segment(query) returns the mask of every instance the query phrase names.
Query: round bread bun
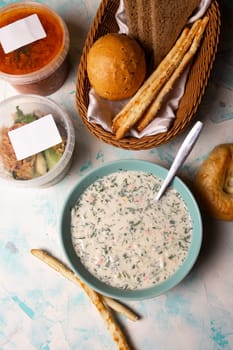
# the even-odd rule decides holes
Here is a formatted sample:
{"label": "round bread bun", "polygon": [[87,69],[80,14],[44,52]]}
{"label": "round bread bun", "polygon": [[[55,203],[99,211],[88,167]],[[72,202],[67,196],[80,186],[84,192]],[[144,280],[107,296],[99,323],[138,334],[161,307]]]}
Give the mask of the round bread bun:
{"label": "round bread bun", "polygon": [[146,73],[146,64],[144,51],[140,46],[135,39],[129,37],[123,34],[111,33],[101,37],[93,44],[87,56],[87,74],[91,85],[99,96],[109,100],[119,100],[131,97],[138,89],[144,80]]}
{"label": "round bread bun", "polygon": [[232,221],[233,219],[233,144],[220,144],[213,149],[207,158],[201,165],[197,172],[195,179],[195,185],[202,204],[204,204],[207,210],[216,218],[221,220]]}

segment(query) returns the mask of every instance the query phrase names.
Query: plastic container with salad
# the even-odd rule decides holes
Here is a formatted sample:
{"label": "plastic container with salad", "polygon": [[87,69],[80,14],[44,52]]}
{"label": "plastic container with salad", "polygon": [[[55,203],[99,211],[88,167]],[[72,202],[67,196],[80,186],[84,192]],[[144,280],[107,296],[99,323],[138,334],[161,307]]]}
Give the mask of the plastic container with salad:
{"label": "plastic container with salad", "polygon": [[48,187],[60,181],[66,174],[70,166],[75,145],[75,133],[73,124],[68,114],[55,102],[48,98],[35,95],[17,95],[4,100],[0,105],[0,177],[5,180],[17,185],[27,187]]}

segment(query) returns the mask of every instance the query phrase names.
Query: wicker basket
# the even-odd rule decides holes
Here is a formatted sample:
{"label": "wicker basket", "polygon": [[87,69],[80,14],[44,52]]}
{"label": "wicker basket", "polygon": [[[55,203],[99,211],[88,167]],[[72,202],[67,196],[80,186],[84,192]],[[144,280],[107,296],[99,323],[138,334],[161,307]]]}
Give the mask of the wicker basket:
{"label": "wicker basket", "polygon": [[169,141],[183,131],[194,117],[205,91],[216,54],[219,39],[220,29],[220,13],[217,0],[213,0],[207,12],[209,19],[202,43],[196,55],[188,76],[184,94],[180,102],[173,124],[167,132],[158,134],[153,136],[148,136],[140,138],[126,137],[120,140],[116,140],[113,134],[104,130],[101,126],[88,122],[87,117],[87,111],[89,100],[88,94],[90,87],[86,69],[86,61],[88,52],[93,43],[101,36],[111,32],[117,32],[119,28],[114,17],[119,5],[119,0],[102,0],[86,39],[78,70],[76,86],[76,102],[79,113],[84,123],[92,134],[103,141],[114,146],[130,150],[141,150],[153,148]]}

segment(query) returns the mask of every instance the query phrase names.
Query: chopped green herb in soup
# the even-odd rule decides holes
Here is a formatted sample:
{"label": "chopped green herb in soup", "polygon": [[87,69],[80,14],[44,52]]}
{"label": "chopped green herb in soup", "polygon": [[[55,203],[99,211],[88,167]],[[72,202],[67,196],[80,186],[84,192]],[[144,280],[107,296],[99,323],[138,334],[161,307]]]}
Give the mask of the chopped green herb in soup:
{"label": "chopped green herb in soup", "polygon": [[140,171],[119,171],[97,180],[86,189],[80,197],[71,212],[71,231],[74,248],[81,261],[89,271],[99,279],[109,285],[120,288],[132,290],[150,287],[162,282],[175,272],[185,259],[191,243],[192,227],[192,222],[185,203],[179,194],[175,189],[168,189],[158,203],[154,199],[161,184],[161,179],[151,174]]}

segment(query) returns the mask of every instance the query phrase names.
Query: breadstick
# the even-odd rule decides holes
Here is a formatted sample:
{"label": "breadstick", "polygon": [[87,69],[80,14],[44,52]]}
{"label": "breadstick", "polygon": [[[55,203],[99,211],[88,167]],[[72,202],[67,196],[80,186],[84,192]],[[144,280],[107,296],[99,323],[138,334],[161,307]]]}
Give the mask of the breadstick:
{"label": "breadstick", "polygon": [[130,346],[128,344],[122,331],[118,325],[114,320],[109,310],[105,305],[101,296],[93,290],[91,289],[75,275],[73,271],[68,268],[63,264],[55,258],[50,255],[45,251],[38,249],[31,249],[31,253],[47,264],[55,270],[60,273],[69,280],[82,287],[90,299],[97,309],[104,320],[109,331],[119,350],[130,350]]}
{"label": "breadstick", "polygon": [[114,299],[110,298],[106,296],[102,296],[103,299],[106,304],[114,310],[120,313],[125,316],[132,321],[137,321],[139,317],[132,311],[126,307],[125,306]]}
{"label": "breadstick", "polygon": [[134,97],[129,102],[130,106],[126,106],[113,120],[113,130],[115,130],[114,124],[116,123],[118,126],[117,120],[119,117],[121,121],[120,125],[116,131],[116,139],[118,140],[125,136],[128,130],[136,124],[140,119],[155,97],[161,89],[165,82],[167,81],[178,66],[184,55],[191,45],[191,44],[200,24],[200,20],[198,19],[187,33],[186,27],[181,36],[177,41],[173,48],[152,74],[153,79],[150,76],[150,83],[146,82]]}
{"label": "breadstick", "polygon": [[119,127],[116,132],[116,139],[121,139],[131,127],[132,127],[139,121],[141,117],[153,100],[164,84],[170,77],[179,64],[183,56],[190,46],[197,29],[199,20],[197,21],[187,33],[186,27],[180,38],[176,43],[171,51],[168,55],[160,64],[156,70],[152,74],[154,78],[147,88],[139,94],[139,97],[133,98],[132,104],[133,104],[129,112],[125,112],[124,109],[118,114],[123,115],[123,121]]}
{"label": "breadstick", "polygon": [[[113,119],[112,130],[114,132],[116,132],[119,127],[124,119],[124,113],[127,113],[141,97],[151,85],[155,79],[159,77],[159,72],[161,67],[170,61],[175,54],[176,50],[175,45],[168,54],[160,64],[148,78],[141,87],[136,93],[124,107],[120,113]],[[189,30],[186,26],[182,32],[180,37],[178,39],[176,45],[177,47],[181,45],[184,41],[186,38],[189,31]]]}
{"label": "breadstick", "polygon": [[[80,286],[81,282],[78,276],[70,269],[62,263],[56,258],[50,255],[46,252],[42,250],[38,249],[33,249],[32,248],[31,253],[47,264],[55,270],[61,274],[67,279],[76,284]],[[114,310],[124,315],[128,318],[133,321],[137,321],[138,317],[135,313],[117,301],[112,299],[109,297],[105,296],[101,296],[104,302],[110,307]]]}
{"label": "breadstick", "polygon": [[142,118],[140,120],[137,126],[137,131],[142,131],[156,116],[161,107],[164,98],[172,88],[174,84],[183,72],[195,54],[199,46],[208,21],[208,17],[206,15],[203,19],[194,38],[190,48],[184,56],[181,62],[178,67],[174,72],[169,80],[165,84],[156,97],[154,101],[149,107]]}

